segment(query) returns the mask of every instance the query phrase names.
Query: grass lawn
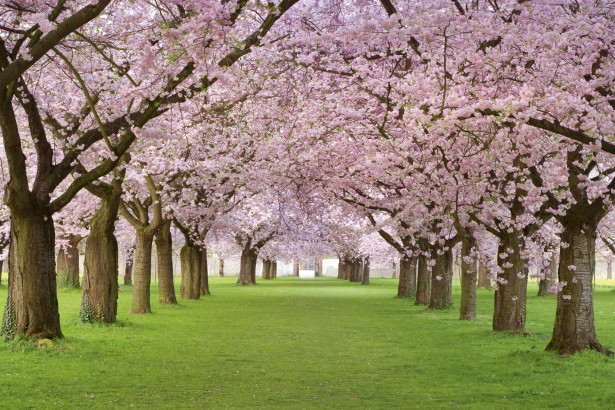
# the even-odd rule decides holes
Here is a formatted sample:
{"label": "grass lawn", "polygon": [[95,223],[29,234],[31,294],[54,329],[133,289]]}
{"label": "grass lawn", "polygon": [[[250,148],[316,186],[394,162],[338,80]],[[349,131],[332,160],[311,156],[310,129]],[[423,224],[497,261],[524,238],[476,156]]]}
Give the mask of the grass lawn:
{"label": "grass lawn", "polygon": [[[36,348],[29,342],[0,342],[0,408],[136,407],[141,408],[259,407],[266,408],[548,408],[613,408],[615,404],[615,360],[589,351],[565,359],[544,350],[552,330],[556,300],[550,297],[537,298],[535,284],[529,288],[527,329],[533,336],[494,334],[491,330],[493,291],[479,290],[477,321],[460,323],[457,310],[430,312],[410,301],[395,299],[396,279],[375,279],[369,287],[328,278],[309,280],[286,278],[260,282],[260,286],[236,287],[234,278],[210,278],[213,295],[198,301],[182,301],[176,306],[159,306],[154,285],[151,315],[130,316],[131,286],[120,292],[118,325],[85,325],[78,321],[80,290],[63,290],[58,292],[64,336],[53,348]],[[596,326],[600,342],[615,350],[615,291],[599,287],[595,296]],[[6,280],[0,288],[1,307],[6,299]],[[460,288],[456,287],[454,298],[458,305]]]}

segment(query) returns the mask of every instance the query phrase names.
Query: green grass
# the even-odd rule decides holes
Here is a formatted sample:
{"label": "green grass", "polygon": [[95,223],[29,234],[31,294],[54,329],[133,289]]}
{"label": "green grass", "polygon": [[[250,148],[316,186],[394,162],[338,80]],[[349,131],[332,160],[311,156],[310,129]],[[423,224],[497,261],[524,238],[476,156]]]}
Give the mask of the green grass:
{"label": "green grass", "polygon": [[[545,350],[552,329],[555,299],[535,297],[535,285],[529,288],[527,329],[533,336],[494,334],[491,330],[493,291],[479,290],[477,321],[460,323],[457,310],[430,312],[410,301],[395,299],[396,280],[377,279],[368,287],[327,278],[312,280],[281,278],[250,287],[235,287],[233,278],[210,278],[213,296],[197,301],[183,301],[177,306],[159,306],[155,290],[152,295],[154,314],[141,316],[130,315],[131,287],[120,292],[118,325],[84,325],[77,321],[81,291],[72,289],[58,292],[64,337],[51,349],[36,348],[29,342],[0,342],[0,408],[101,407],[174,408],[226,407],[299,408],[581,408],[612,407],[615,402],[615,360],[589,351],[565,359]],[[595,298],[596,326],[600,342],[615,349],[615,293],[610,289],[598,288]],[[1,306],[6,298],[6,281],[0,289]],[[459,288],[455,287],[455,301],[459,300]]]}

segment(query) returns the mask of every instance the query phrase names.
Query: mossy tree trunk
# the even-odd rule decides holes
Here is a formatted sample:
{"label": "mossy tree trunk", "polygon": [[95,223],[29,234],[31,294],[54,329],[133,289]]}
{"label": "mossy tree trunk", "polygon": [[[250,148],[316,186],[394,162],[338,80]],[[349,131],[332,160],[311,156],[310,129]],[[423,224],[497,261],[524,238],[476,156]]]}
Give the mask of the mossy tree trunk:
{"label": "mossy tree trunk", "polygon": [[416,269],[417,257],[412,257],[402,256],[400,260],[400,270],[397,297],[402,298],[414,297],[416,294]]}
{"label": "mossy tree trunk", "polygon": [[54,248],[55,240],[54,224],[51,215],[47,213],[45,208],[39,210],[33,205],[34,211],[29,213],[12,214],[11,219],[11,239],[9,249],[9,268],[8,297],[0,333],[11,339],[18,334],[23,334],[37,338],[55,338],[62,337],[59,316],[57,296],[56,279],[55,252]]}
{"label": "mossy tree trunk", "polygon": [[558,275],[560,283],[566,281],[566,285],[558,295],[555,321],[552,338],[546,349],[559,352],[560,354],[569,355],[587,349],[591,349],[606,354],[613,354],[610,350],[601,345],[597,340],[594,323],[593,298],[592,281],[595,269],[595,240],[597,223],[592,215],[578,214],[561,221],[564,228],[561,238],[566,247],[560,247],[560,257]]}
{"label": "mossy tree trunk", "polygon": [[450,248],[446,251],[442,250],[435,250],[434,254],[435,264],[432,269],[431,280],[431,291],[429,309],[447,309],[452,307],[452,288],[453,254]]}
{"label": "mossy tree trunk", "polygon": [[498,248],[498,265],[502,271],[498,276],[498,281],[495,293],[493,324],[493,331],[523,331],[526,319],[526,298],[528,274],[528,270],[526,262],[521,258],[521,244],[522,233],[516,230],[510,233],[505,231],[500,235],[500,244]]}
{"label": "mossy tree trunk", "polygon": [[157,253],[158,271],[159,303],[166,304],[175,304],[177,303],[174,285],[173,264],[173,257],[171,227],[171,222],[166,219],[161,225],[155,236],[155,240]]}
{"label": "mossy tree trunk", "polygon": [[186,244],[182,247],[180,252],[181,266],[181,298],[186,299],[195,300],[200,299],[200,290],[201,286],[200,282],[201,278],[201,266],[202,256],[197,246],[187,241]]}
{"label": "mossy tree trunk", "polygon": [[460,315],[460,320],[475,320],[476,316],[476,289],[478,272],[477,271],[477,259],[473,252],[476,246],[476,241],[470,228],[462,227],[461,269],[461,292]]}
{"label": "mossy tree trunk", "polygon": [[[115,225],[119,210],[119,203],[122,193],[121,180],[114,180],[112,184],[99,187],[97,195],[101,198],[101,204],[90,225],[90,232],[86,240],[83,285],[82,285],[81,320],[86,322],[101,321],[107,323],[115,323],[117,315],[118,283],[118,244],[114,233]],[[120,178],[124,176],[122,172]]]}
{"label": "mossy tree trunk", "polygon": [[79,288],[79,250],[78,246],[82,238],[81,235],[71,235],[66,235],[66,245],[60,248],[57,259],[58,285],[60,287],[68,287]]}
{"label": "mossy tree trunk", "polygon": [[420,255],[418,258],[417,285],[417,288],[415,304],[418,305],[428,305],[430,298],[430,277],[429,272],[427,268],[427,261],[425,255]]}

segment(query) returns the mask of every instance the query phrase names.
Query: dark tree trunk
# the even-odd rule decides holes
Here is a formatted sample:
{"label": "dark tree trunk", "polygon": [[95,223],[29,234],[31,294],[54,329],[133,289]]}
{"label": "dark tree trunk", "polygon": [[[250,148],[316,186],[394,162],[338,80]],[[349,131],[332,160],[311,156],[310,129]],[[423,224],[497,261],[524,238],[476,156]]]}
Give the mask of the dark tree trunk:
{"label": "dark tree trunk", "polygon": [[271,268],[271,278],[273,279],[277,278],[277,261],[272,261]]}
{"label": "dark tree trunk", "polygon": [[479,261],[478,278],[478,287],[482,289],[487,289],[491,287],[490,279],[489,278],[489,274],[486,267],[481,263]]}
{"label": "dark tree trunk", "polygon": [[403,255],[400,261],[400,272],[399,277],[398,292],[397,297],[403,298],[414,297],[416,294],[416,268],[417,258],[413,257],[409,258]]}
{"label": "dark tree trunk", "polygon": [[220,277],[224,277],[224,261],[221,257],[220,259],[219,268],[219,275]]}
{"label": "dark tree trunk", "polygon": [[544,279],[540,279],[538,285],[538,291],[537,296],[546,296],[548,293],[548,279],[545,277]]}
{"label": "dark tree trunk", "polygon": [[125,285],[132,285],[132,275],[134,255],[134,247],[132,247],[126,252],[125,259],[124,282]]}
{"label": "dark tree trunk", "polygon": [[370,282],[370,259],[366,257],[364,264],[363,271],[363,275],[361,283],[363,285],[368,285]]}
{"label": "dark tree trunk", "polygon": [[361,263],[359,259],[356,260],[351,263],[351,267],[349,279],[350,282],[358,282],[360,281],[361,271],[361,267],[362,269]]}
{"label": "dark tree trunk", "polygon": [[173,266],[173,257],[171,227],[171,221],[165,221],[157,232],[155,237],[158,265],[158,277],[159,299],[159,303],[168,304],[175,304],[177,303],[174,285]]}
{"label": "dark tree trunk", "polygon": [[201,251],[201,255],[200,278],[200,294],[204,296],[209,296],[210,292],[208,278],[208,268],[207,253],[207,249],[203,247],[200,251]]}
{"label": "dark tree trunk", "polygon": [[[593,349],[605,354],[613,353],[598,342],[595,331],[594,321],[592,283],[595,267],[595,228],[584,224],[575,217],[562,224],[564,228],[561,240],[569,246],[560,248],[560,257],[558,273],[559,282],[567,282],[562,291],[558,294],[556,316],[552,338],[546,349],[559,352],[560,354],[569,355],[587,349]],[[574,266],[574,270],[569,267]]]}
{"label": "dark tree trunk", "polygon": [[151,279],[151,264],[152,252],[153,236],[146,234],[144,228],[138,228],[136,231],[136,239],[134,255],[134,269],[133,276],[134,282],[132,314],[142,314],[151,313],[150,297]]}
{"label": "dark tree trunk", "polygon": [[118,215],[119,201],[122,193],[121,184],[118,180],[113,185],[112,191],[102,198],[101,205],[91,223],[89,236],[86,241],[83,284],[82,289],[82,297],[80,319],[85,322],[101,321],[108,323],[115,323],[117,315],[118,283],[118,244],[114,234],[115,224]]}
{"label": "dark tree trunk", "polygon": [[262,279],[271,279],[271,261],[264,259],[262,262]]}
{"label": "dark tree trunk", "polygon": [[70,287],[79,288],[79,252],[78,245],[82,238],[78,235],[70,235],[67,239],[67,245],[59,250],[57,263],[58,279],[58,286],[61,287],[66,288]]}
{"label": "dark tree trunk", "polygon": [[[498,264],[502,271],[498,276],[499,278],[495,292],[495,297],[493,323],[493,331],[523,331],[526,319],[526,298],[528,274],[527,266],[521,255],[521,246],[520,239],[522,234],[517,231],[510,233],[504,233],[500,239],[500,245],[498,248]],[[508,250],[512,251],[511,255]]]}
{"label": "dark tree trunk", "polygon": [[255,273],[258,255],[258,253],[256,250],[249,248],[244,248],[241,255],[241,261],[239,277],[237,283],[239,285],[256,285],[255,277]]}
{"label": "dark tree trunk", "polygon": [[62,338],[58,308],[56,281],[55,250],[55,240],[54,225],[51,215],[46,214],[42,209],[36,209],[33,213],[19,215],[13,214],[11,218],[11,238],[9,250],[9,269],[8,296],[0,332],[4,337],[12,338],[18,334],[23,334],[37,338]]}
{"label": "dark tree trunk", "polygon": [[453,258],[452,250],[449,249],[440,255],[435,251],[435,264],[432,269],[431,282],[431,291],[429,309],[446,309],[452,307],[452,280]]}
{"label": "dark tree trunk", "polygon": [[299,276],[299,265],[297,261],[293,260],[293,271],[292,275],[295,276]]}
{"label": "dark tree trunk", "polygon": [[466,232],[462,237],[461,260],[461,271],[460,275],[461,289],[460,320],[475,320],[476,316],[476,303],[477,267],[477,257],[471,253],[477,244],[471,232],[468,231],[468,228],[463,228]]}
{"label": "dark tree trunk", "polygon": [[344,257],[340,257],[339,259],[338,266],[338,272],[337,279],[345,279],[346,265],[346,260]]}
{"label": "dark tree trunk", "polygon": [[181,289],[180,291],[182,299],[190,299],[195,300],[200,299],[200,282],[201,276],[200,272],[202,256],[198,248],[195,246],[187,244],[182,247],[180,252],[181,266]]}
{"label": "dark tree trunk", "polygon": [[428,305],[430,298],[430,279],[429,272],[427,268],[427,261],[425,255],[418,256],[417,290],[415,305]]}

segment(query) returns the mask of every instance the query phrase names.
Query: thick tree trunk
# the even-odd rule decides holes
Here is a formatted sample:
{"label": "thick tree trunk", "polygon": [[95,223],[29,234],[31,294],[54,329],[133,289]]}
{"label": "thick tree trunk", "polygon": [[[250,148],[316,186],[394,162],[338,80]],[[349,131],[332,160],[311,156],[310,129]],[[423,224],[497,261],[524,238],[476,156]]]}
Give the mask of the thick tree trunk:
{"label": "thick tree trunk", "polygon": [[41,210],[37,210],[27,215],[11,215],[11,238],[9,250],[9,272],[8,295],[0,334],[12,339],[17,333],[38,338],[57,338],[62,337],[58,308],[56,281],[55,250],[55,237],[53,219]]}
{"label": "thick tree trunk", "polygon": [[361,278],[361,272],[362,266],[361,261],[358,259],[352,262],[352,268],[351,266],[349,281],[352,282],[360,282]]}
{"label": "thick tree trunk", "polygon": [[477,257],[471,253],[476,245],[475,240],[470,231],[467,234],[462,236],[461,263],[461,272],[460,276],[461,288],[460,320],[475,320],[476,316],[476,289],[478,272],[477,271]]}
{"label": "thick tree trunk", "polygon": [[479,262],[478,277],[478,287],[482,289],[487,289],[491,287],[489,276],[487,269],[483,264]]}
{"label": "thick tree trunk", "polygon": [[82,297],[80,319],[85,322],[101,321],[107,323],[115,323],[117,315],[118,283],[118,245],[114,233],[121,193],[121,185],[115,184],[115,190],[108,196],[102,199],[101,206],[92,220],[90,228],[90,233],[86,241],[83,284],[82,289]]}
{"label": "thick tree trunk", "polygon": [[441,256],[435,251],[435,264],[432,269],[431,282],[431,291],[429,309],[446,309],[452,307],[452,280],[453,258],[452,250],[446,250]]}
{"label": "thick tree trunk", "polygon": [[134,282],[132,314],[142,314],[151,313],[150,297],[151,277],[151,264],[153,237],[145,233],[143,227],[136,229],[136,239],[134,255],[133,276]]}
{"label": "thick tree trunk", "polygon": [[171,221],[165,221],[157,232],[155,237],[158,265],[158,277],[159,299],[159,303],[168,304],[175,304],[177,303],[174,285],[173,266],[173,257],[171,227]]}
{"label": "thick tree trunk", "polygon": [[207,252],[207,248],[201,248],[201,255],[200,278],[200,294],[204,296],[209,296],[210,292],[208,278],[208,269]]}
{"label": "thick tree trunk", "polygon": [[338,266],[338,272],[337,279],[345,279],[346,273],[346,260],[344,257],[340,257],[339,259]]}
{"label": "thick tree trunk", "polygon": [[264,259],[262,262],[262,279],[271,279],[271,261]]}
{"label": "thick tree trunk", "polygon": [[370,282],[370,259],[366,258],[364,263],[362,280],[361,283],[363,285],[368,285]]}
{"label": "thick tree trunk", "polygon": [[418,305],[428,305],[430,298],[430,277],[429,272],[427,268],[427,261],[425,256],[421,254],[418,258],[417,288],[415,304]]}
{"label": "thick tree trunk", "polygon": [[498,276],[498,281],[495,293],[493,324],[493,331],[523,331],[526,319],[526,298],[528,274],[528,268],[520,253],[521,249],[520,239],[522,234],[517,231],[510,233],[506,233],[500,238],[501,242],[498,248],[498,264],[502,271]]}
{"label": "thick tree trunk", "polygon": [[398,292],[397,297],[402,298],[414,297],[416,294],[416,271],[417,257],[413,257],[409,258],[402,255],[400,262],[400,270],[398,288]]}
{"label": "thick tree trunk", "polygon": [[256,285],[255,277],[255,273],[258,255],[257,251],[253,249],[244,248],[241,255],[241,261],[239,277],[237,283],[239,285]]}
{"label": "thick tree trunk", "polygon": [[190,299],[195,300],[200,299],[200,283],[201,275],[200,273],[202,256],[198,248],[192,245],[184,245],[181,249],[180,253],[181,265],[181,289],[180,291],[182,299]]}
{"label": "thick tree trunk", "polygon": [[559,352],[560,354],[569,355],[587,349],[593,349],[605,354],[613,353],[598,342],[595,331],[594,321],[592,283],[595,267],[595,227],[582,226],[580,220],[571,218],[568,224],[564,224],[564,230],[561,240],[569,246],[560,248],[560,259],[558,273],[560,283],[566,282],[566,285],[558,295],[556,316],[552,338],[546,349]]}
{"label": "thick tree trunk", "polygon": [[271,268],[271,278],[273,279],[277,278],[277,261],[272,261]]}
{"label": "thick tree trunk", "polygon": [[538,287],[538,291],[537,296],[546,296],[548,293],[548,280],[546,277],[543,279],[539,279]]}
{"label": "thick tree trunk", "polygon": [[133,269],[134,251],[134,247],[133,247],[126,253],[125,258],[124,281],[124,285],[132,285],[132,273]]}
{"label": "thick tree trunk", "polygon": [[60,248],[57,260],[58,282],[58,286],[64,288],[74,287],[75,288],[79,288],[79,252],[78,245],[81,240],[81,237],[76,235],[70,235],[67,239],[67,243],[65,247]]}

